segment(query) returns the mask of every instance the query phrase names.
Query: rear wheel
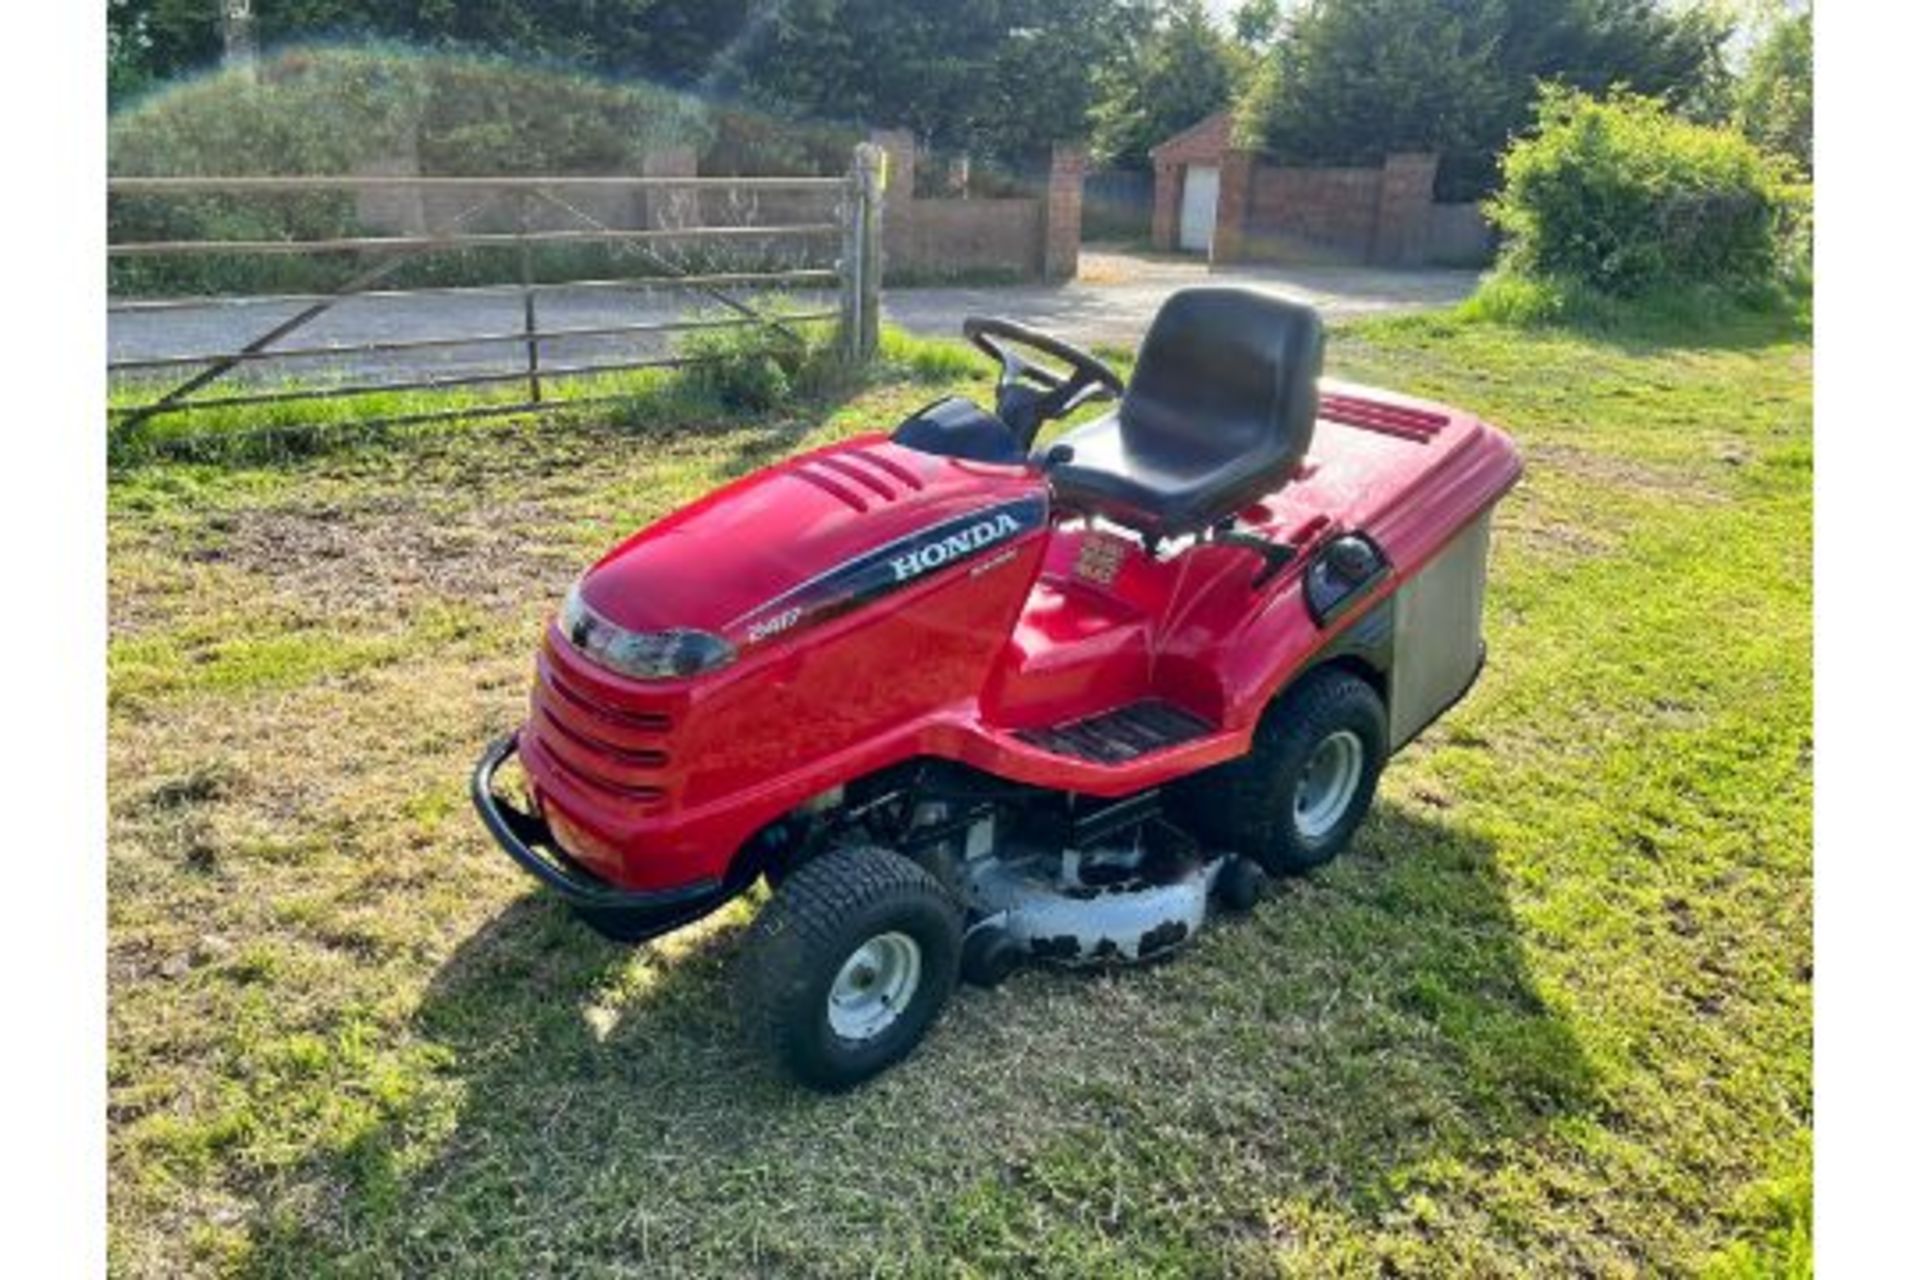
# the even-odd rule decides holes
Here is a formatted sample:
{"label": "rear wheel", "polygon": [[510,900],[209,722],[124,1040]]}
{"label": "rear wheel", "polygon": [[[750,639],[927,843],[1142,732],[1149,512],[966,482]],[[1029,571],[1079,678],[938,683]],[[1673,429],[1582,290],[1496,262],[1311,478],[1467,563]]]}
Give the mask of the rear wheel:
{"label": "rear wheel", "polygon": [[908,1055],[928,1030],[952,991],[960,964],[963,914],[957,901],[933,876],[902,855],[880,848],[851,848],[828,852],[794,869],[754,923],[741,966],[742,1004],[746,1033],[784,1069],[803,1083],[830,1091],[850,1088]]}
{"label": "rear wheel", "polygon": [[1273,873],[1298,873],[1324,864],[1344,849],[1370,807],[1386,752],[1386,714],[1378,696],[1364,680],[1344,670],[1325,669],[1309,674],[1283,696],[1264,716],[1247,755],[1193,777],[1183,790],[1189,822],[1212,841],[1252,857]]}

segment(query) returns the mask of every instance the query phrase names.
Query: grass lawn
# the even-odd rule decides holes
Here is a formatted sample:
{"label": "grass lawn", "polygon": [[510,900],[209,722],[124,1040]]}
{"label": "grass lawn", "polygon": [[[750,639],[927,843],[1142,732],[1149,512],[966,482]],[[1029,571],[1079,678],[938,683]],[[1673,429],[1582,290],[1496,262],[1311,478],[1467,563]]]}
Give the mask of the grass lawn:
{"label": "grass lawn", "polygon": [[1485,676],[1473,695],[1392,767],[1353,852],[1159,967],[1104,975],[1028,971],[991,994],[964,989],[919,1055],[854,1096],[822,1099],[773,1080],[735,1039],[727,974],[748,906],[638,952],[604,943],[571,920],[488,844],[463,794],[471,758],[520,716],[540,621],[577,571],[614,538],[735,474],[805,444],[884,424],[950,386],[986,387],[948,366],[806,413],[722,428],[449,429],[269,467],[151,464],[115,479],[110,506],[110,1255],[117,1273],[622,1274],[1769,1274],[1805,1270],[1811,1158],[1811,355],[1803,332],[1758,321],[1660,337],[1521,331],[1441,316],[1368,322],[1335,334],[1334,371],[1471,406],[1516,434],[1530,470],[1497,519]]}

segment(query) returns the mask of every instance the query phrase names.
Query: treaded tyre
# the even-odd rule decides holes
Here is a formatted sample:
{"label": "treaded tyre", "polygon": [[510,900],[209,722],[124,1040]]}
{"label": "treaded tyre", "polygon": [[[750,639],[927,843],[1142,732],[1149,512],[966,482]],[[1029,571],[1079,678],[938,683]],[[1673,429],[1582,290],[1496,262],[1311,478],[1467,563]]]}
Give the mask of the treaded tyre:
{"label": "treaded tyre", "polygon": [[1230,911],[1245,912],[1252,910],[1266,894],[1270,884],[1268,873],[1258,861],[1252,858],[1235,855],[1221,868],[1215,887],[1215,891],[1220,903]]}
{"label": "treaded tyre", "polygon": [[905,1057],[921,1040],[950,996],[958,974],[963,932],[961,907],[939,881],[908,858],[883,848],[861,847],[830,851],[794,869],[754,922],[741,962],[740,978],[744,1029],[749,1039],[799,1082],[831,1092],[850,1088]]}
{"label": "treaded tyre", "polygon": [[1251,856],[1273,874],[1301,873],[1326,863],[1345,848],[1370,807],[1386,752],[1386,715],[1378,695],[1364,680],[1346,671],[1328,668],[1308,674],[1265,712],[1247,755],[1192,777],[1182,790],[1188,823],[1213,843]]}

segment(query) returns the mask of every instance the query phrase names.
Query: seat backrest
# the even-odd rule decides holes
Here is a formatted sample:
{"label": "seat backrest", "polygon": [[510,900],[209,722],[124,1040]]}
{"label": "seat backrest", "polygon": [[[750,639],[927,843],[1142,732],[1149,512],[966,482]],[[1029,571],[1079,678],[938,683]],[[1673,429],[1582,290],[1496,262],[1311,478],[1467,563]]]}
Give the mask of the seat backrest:
{"label": "seat backrest", "polygon": [[1324,342],[1321,322],[1314,308],[1240,288],[1204,286],[1178,290],[1161,306],[1142,345],[1117,417],[1129,453],[1181,471],[1233,464],[1236,474],[1244,468],[1256,493],[1264,481],[1279,482],[1296,467],[1312,442]]}

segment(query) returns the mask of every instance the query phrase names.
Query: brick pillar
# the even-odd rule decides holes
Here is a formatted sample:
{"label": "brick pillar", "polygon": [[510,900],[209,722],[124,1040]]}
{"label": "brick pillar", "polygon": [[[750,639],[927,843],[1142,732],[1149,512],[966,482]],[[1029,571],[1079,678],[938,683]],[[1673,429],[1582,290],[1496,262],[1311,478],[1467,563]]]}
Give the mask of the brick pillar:
{"label": "brick pillar", "polygon": [[915,138],[911,131],[902,129],[871,130],[867,140],[883,152],[885,161],[884,184],[881,201],[881,246],[887,270],[903,269],[911,271],[920,264],[914,261],[912,230],[912,207],[917,161]]}
{"label": "brick pillar", "polygon": [[1071,280],[1077,273],[1081,235],[1083,190],[1086,161],[1084,149],[1057,144],[1053,149],[1046,194],[1042,274],[1046,280]]}
{"label": "brick pillar", "polygon": [[901,216],[913,197],[917,161],[915,140],[911,131],[900,129],[870,131],[868,141],[877,146],[885,153],[885,188],[883,194],[884,216],[890,222]]}
{"label": "brick pillar", "polygon": [[1426,263],[1430,238],[1434,182],[1439,158],[1432,153],[1398,153],[1387,156],[1382,167],[1374,232],[1369,260],[1383,265],[1416,266]]}
{"label": "brick pillar", "polygon": [[1155,162],[1151,237],[1154,249],[1171,252],[1177,245],[1179,212],[1183,167],[1172,162]]}
{"label": "brick pillar", "polygon": [[[692,226],[699,225],[698,193],[691,189],[656,188],[642,190],[641,208],[635,211],[642,218],[638,225],[649,228]],[[689,177],[697,174],[697,153],[691,146],[673,146],[647,152],[642,158],[642,177]]]}
{"label": "brick pillar", "polygon": [[1250,210],[1254,170],[1259,158],[1253,151],[1229,148],[1221,157],[1216,221],[1210,256],[1212,263],[1231,263],[1245,261],[1247,255],[1246,234]]}

